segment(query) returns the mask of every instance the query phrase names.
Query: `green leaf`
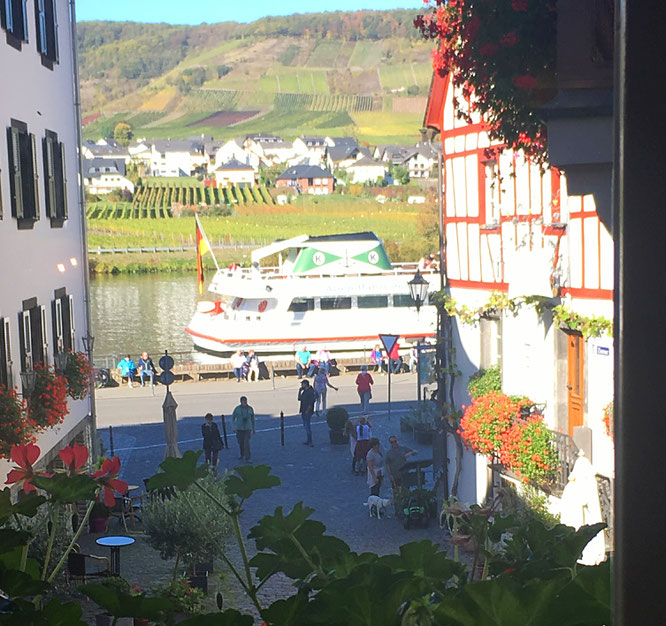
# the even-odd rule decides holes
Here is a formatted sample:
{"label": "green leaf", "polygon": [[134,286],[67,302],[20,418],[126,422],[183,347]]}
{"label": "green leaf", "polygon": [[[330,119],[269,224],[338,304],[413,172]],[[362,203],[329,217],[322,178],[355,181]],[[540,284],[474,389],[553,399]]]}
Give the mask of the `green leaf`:
{"label": "green leaf", "polygon": [[168,457],[159,465],[163,471],[151,477],[146,485],[148,490],[162,489],[174,487],[182,491],[186,489],[197,480],[202,478],[206,475],[208,471],[205,465],[197,466],[198,459],[201,455],[201,451],[187,450],[181,458]]}
{"label": "green leaf", "polygon": [[435,618],[448,626],[477,626],[481,623],[485,626],[544,626],[551,623],[544,621],[548,606],[566,583],[561,580],[546,581],[536,580],[524,586],[508,577],[501,577],[494,580],[467,584],[459,596],[444,598],[435,611]]}
{"label": "green leaf", "polygon": [[96,481],[91,477],[87,475],[79,475],[69,476],[65,474],[59,473],[47,478],[43,476],[35,477],[32,481],[34,485],[50,494],[53,500],[62,503],[73,503],[80,500],[85,500],[89,501],[94,499],[98,487]]}
{"label": "green leaf", "polygon": [[35,578],[29,574],[16,569],[7,568],[4,564],[0,564],[0,589],[4,591],[9,597],[13,598],[36,595],[45,591],[48,587],[47,583]]}
{"label": "green leaf", "polygon": [[153,598],[143,595],[131,595],[98,583],[79,586],[79,590],[115,617],[137,617],[158,620],[163,612],[175,610],[171,600],[164,598]]}
{"label": "green leaf", "polygon": [[226,491],[231,495],[235,495],[244,500],[250,497],[253,492],[262,489],[271,488],[281,484],[279,477],[270,474],[271,467],[266,465],[261,465],[253,466],[245,465],[234,468],[238,476],[232,475],[225,480]]}
{"label": "green leaf", "polygon": [[[7,569],[11,569],[20,570],[23,551],[23,545],[20,545],[7,552],[0,555],[0,563],[4,565]],[[34,558],[27,558],[25,566],[25,573],[32,577],[35,580],[40,580],[41,572],[40,564]]]}
{"label": "green leaf", "polygon": [[43,614],[49,626],[86,626],[86,622],[82,621],[82,609],[79,604],[72,602],[62,603],[57,599],[53,599],[43,608]]}
{"label": "green leaf", "polygon": [[18,502],[13,503],[12,498],[11,491],[8,487],[0,491],[0,526],[4,525],[9,518],[16,514],[22,515],[28,517],[33,517],[37,512],[39,508],[46,500],[44,497],[32,492],[20,496]]}
{"label": "green leaf", "polygon": [[252,626],[254,622],[253,617],[242,614],[234,609],[229,609],[221,613],[210,613],[197,615],[178,622],[180,626]]}
{"label": "green leaf", "polygon": [[27,531],[21,531],[8,528],[0,529],[0,554],[10,552],[16,548],[21,547],[29,543],[32,538],[32,534]]}
{"label": "green leaf", "polygon": [[303,593],[298,593],[287,598],[275,601],[266,609],[262,611],[261,616],[266,624],[273,624],[278,626],[304,623],[299,619],[299,615],[308,602],[307,595]]}

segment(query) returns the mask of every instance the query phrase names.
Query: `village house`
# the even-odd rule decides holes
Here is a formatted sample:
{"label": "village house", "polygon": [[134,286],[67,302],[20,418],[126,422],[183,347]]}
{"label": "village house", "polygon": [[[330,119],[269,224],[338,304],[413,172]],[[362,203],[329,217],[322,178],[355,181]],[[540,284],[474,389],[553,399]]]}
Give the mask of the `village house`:
{"label": "village house", "polygon": [[[451,80],[436,75],[432,85],[425,125],[442,132],[445,195],[443,199],[446,246],[447,291],[457,308],[488,311],[473,326],[454,316],[456,362],[463,375],[456,377],[455,398],[466,404],[468,377],[480,368],[501,364],[502,389],[505,393],[526,396],[543,407],[545,422],[561,448],[570,450],[575,460],[579,448],[591,462],[596,473],[607,481],[613,476],[613,443],[603,423],[604,409],[613,399],[613,339],[610,335],[610,323],[613,318],[613,239],[599,217],[593,195],[575,195],[568,191],[566,177],[555,168],[543,169],[525,159],[522,154],[500,149],[491,157],[487,151],[493,144],[477,116],[470,125],[455,117]],[[486,470],[475,473],[475,482],[467,485],[472,500],[481,501],[486,497]],[[597,320],[599,330],[584,334],[566,322],[567,316],[583,320]],[[511,311],[487,304],[492,294],[499,294],[515,304]],[[538,308],[528,303],[541,302]]]}
{"label": "village house", "polygon": [[98,158],[114,160],[122,160],[126,163],[130,162],[131,156],[127,148],[121,146],[115,142],[109,143],[109,140],[102,139],[97,142],[90,140],[83,143],[82,148],[82,156],[86,159],[94,159]]}
{"label": "village house", "polygon": [[191,176],[194,170],[205,165],[205,158],[202,144],[188,140],[152,140],[151,144],[150,163],[150,171],[152,176]]}
{"label": "village house", "polygon": [[[21,85],[21,88],[5,88],[0,99],[0,124],[7,129],[0,136],[0,240],[6,266],[0,277],[0,385],[6,391],[15,388],[23,401],[42,403],[37,395],[33,399],[35,366],[40,363],[53,368],[67,351],[87,352],[86,345],[91,349],[88,301],[88,272],[83,223],[85,217],[80,199],[78,134],[81,122],[76,100],[75,50],[70,8],[67,2],[19,2],[11,2],[13,21],[6,20],[6,2],[0,10],[0,65],[7,85]],[[42,454],[33,465],[39,471],[51,469],[58,460],[58,450],[74,442],[92,447],[95,440],[94,401],[90,394],[84,399],[66,398],[68,413],[56,427],[46,426],[35,437]],[[3,440],[5,453],[0,460],[0,483],[4,486],[7,474],[14,464],[8,460],[7,440]],[[7,427],[8,414],[2,414],[3,427]]]}
{"label": "village house", "polygon": [[96,158],[83,160],[83,181],[87,191],[92,194],[107,194],[113,191],[121,191],[126,190],[134,194],[134,184],[126,176],[126,167],[125,163],[122,159],[118,160]]}
{"label": "village house", "polygon": [[365,148],[361,148],[355,139],[347,137],[342,138],[327,138],[328,148],[326,162],[329,168],[334,171],[339,168],[347,168],[358,160],[364,157],[370,157],[371,155],[369,150]]}
{"label": "village house", "polygon": [[225,188],[231,186],[254,186],[255,182],[255,171],[252,166],[241,163],[233,158],[232,160],[219,166],[215,171],[216,186]]}
{"label": "village house", "polygon": [[375,183],[380,179],[386,178],[388,174],[387,168],[385,163],[368,157],[363,157],[352,164],[346,167],[346,171],[350,174],[350,182],[356,184],[371,183]]}
{"label": "village house", "polygon": [[240,138],[235,138],[226,142],[216,151],[214,160],[210,167],[213,172],[222,165],[234,160],[245,165],[251,166],[255,173],[258,172],[259,168],[262,164],[261,158],[255,153],[244,147],[244,140]]}
{"label": "village house", "polygon": [[297,194],[304,194],[325,195],[333,193],[334,187],[334,177],[330,171],[320,166],[298,165],[289,168],[277,177],[276,182],[276,188],[293,188]]}

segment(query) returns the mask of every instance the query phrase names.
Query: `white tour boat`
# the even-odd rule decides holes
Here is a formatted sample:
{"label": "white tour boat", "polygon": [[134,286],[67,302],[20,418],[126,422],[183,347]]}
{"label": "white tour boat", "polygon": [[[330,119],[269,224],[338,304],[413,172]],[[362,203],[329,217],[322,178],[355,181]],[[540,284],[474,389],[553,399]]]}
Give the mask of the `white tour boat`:
{"label": "white tour boat", "polygon": [[[435,336],[436,327],[436,309],[426,301],[418,312],[410,294],[408,281],[416,275],[417,263],[391,265],[381,240],[372,232],[312,237],[304,235],[276,242],[251,253],[251,268],[231,267],[218,269],[208,289],[215,299],[198,301],[194,315],[186,331],[192,336],[196,349],[225,356],[238,349],[274,354],[292,352],[304,346],[313,352],[323,346],[331,350],[369,350],[379,343],[378,334],[399,334],[401,342],[413,342]],[[420,269],[431,290],[439,289],[440,277],[434,270]],[[278,257],[278,267],[260,267],[260,260],[274,255]]]}

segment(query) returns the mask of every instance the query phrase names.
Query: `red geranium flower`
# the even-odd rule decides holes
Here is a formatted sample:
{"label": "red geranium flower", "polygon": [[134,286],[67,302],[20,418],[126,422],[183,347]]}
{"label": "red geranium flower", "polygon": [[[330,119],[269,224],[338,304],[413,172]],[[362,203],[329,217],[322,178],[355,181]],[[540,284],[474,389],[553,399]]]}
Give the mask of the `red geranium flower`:
{"label": "red geranium flower", "polygon": [[522,74],[512,78],[512,83],[520,89],[532,89],[536,87],[538,83],[537,79],[533,76],[529,74]]}
{"label": "red geranium flower", "polygon": [[32,491],[36,491],[36,487],[30,481],[37,475],[34,471],[33,465],[40,456],[41,450],[37,445],[31,443],[12,446],[10,457],[19,467],[11,470],[7,475],[6,484],[13,484],[23,481],[23,489],[25,493]]}
{"label": "red geranium flower", "polygon": [[120,469],[120,460],[118,456],[115,456],[111,459],[107,459],[103,461],[101,469],[93,474],[92,476],[102,488],[101,494],[105,505],[110,508],[114,506],[115,502],[114,491],[124,495],[128,489],[128,484],[124,481],[117,479]]}
{"label": "red geranium flower", "polygon": [[84,446],[75,443],[73,446],[62,449],[58,453],[62,461],[65,465],[70,475],[76,474],[85,464],[88,458],[88,449]]}

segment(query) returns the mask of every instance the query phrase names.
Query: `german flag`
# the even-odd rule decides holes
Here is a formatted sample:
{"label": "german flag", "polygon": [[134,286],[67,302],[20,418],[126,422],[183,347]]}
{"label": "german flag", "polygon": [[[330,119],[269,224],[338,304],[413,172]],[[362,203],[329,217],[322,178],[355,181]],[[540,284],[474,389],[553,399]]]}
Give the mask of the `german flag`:
{"label": "german flag", "polygon": [[207,252],[212,252],[202,228],[197,215],[195,213],[196,225],[196,254],[197,270],[199,294],[203,294],[204,274],[202,257]]}

